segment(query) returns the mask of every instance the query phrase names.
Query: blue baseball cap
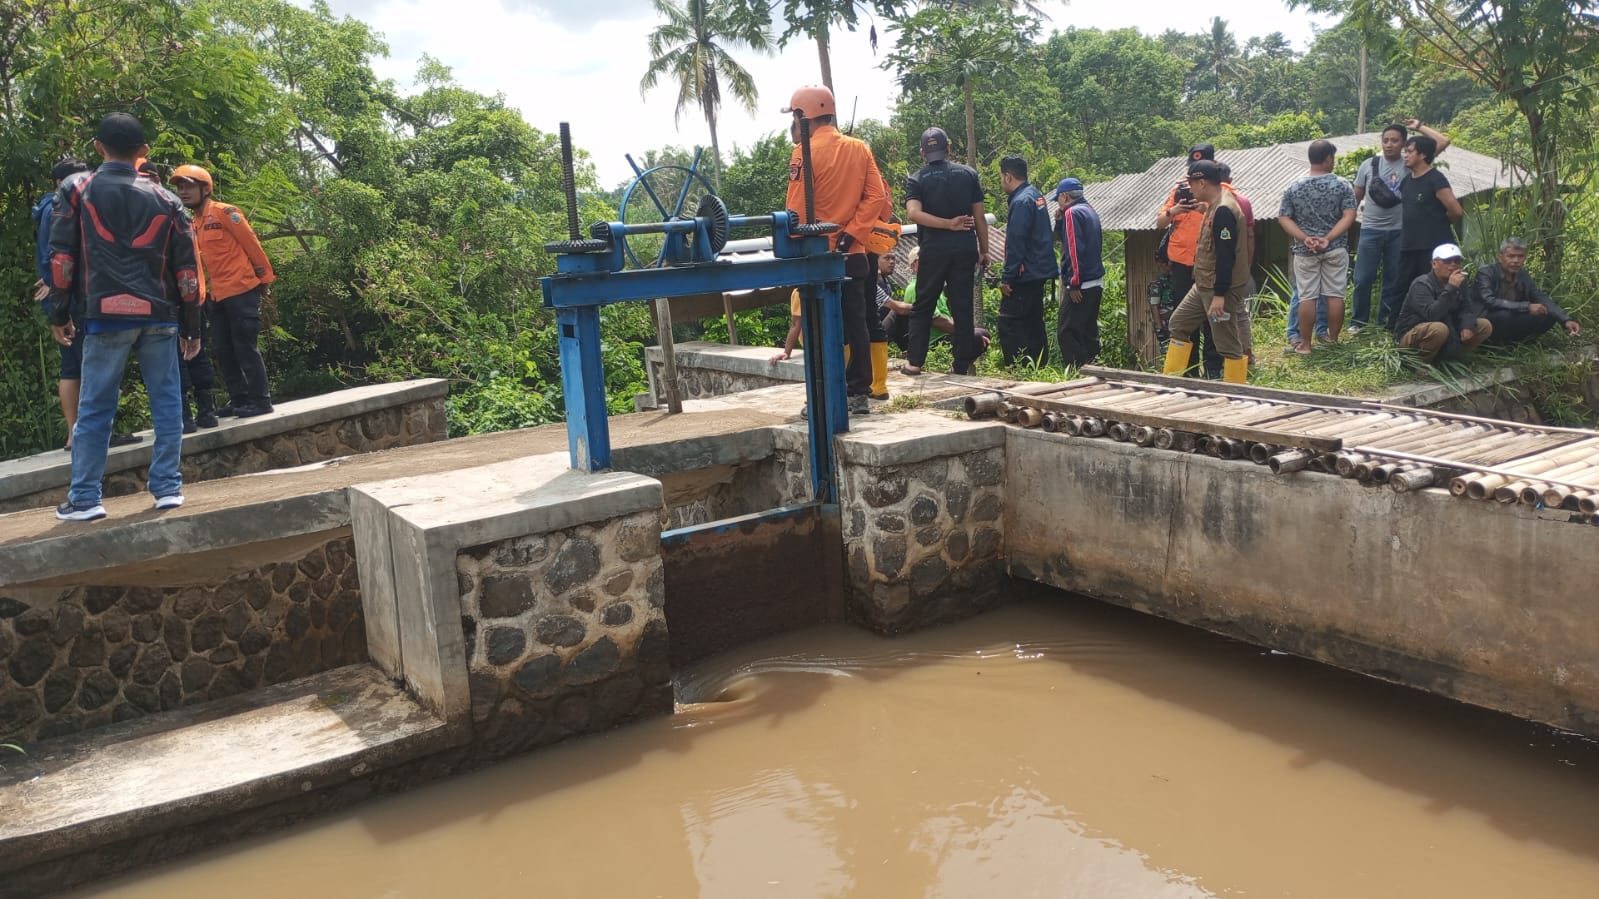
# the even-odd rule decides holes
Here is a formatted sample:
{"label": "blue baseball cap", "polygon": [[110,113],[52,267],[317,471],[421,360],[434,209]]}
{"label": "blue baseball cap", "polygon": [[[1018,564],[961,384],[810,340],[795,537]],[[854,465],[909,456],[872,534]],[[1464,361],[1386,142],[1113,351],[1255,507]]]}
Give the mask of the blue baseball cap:
{"label": "blue baseball cap", "polygon": [[1068,177],[1060,180],[1057,190],[1057,194],[1072,192],[1079,192],[1084,190],[1084,185],[1078,178],[1072,177]]}

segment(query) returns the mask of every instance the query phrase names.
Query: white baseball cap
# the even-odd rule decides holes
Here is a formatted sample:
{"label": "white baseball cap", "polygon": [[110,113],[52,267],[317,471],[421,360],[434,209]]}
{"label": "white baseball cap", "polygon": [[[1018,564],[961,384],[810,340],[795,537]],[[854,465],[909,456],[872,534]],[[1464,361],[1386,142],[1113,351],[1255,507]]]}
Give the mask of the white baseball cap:
{"label": "white baseball cap", "polygon": [[1451,243],[1446,243],[1436,247],[1432,253],[1432,260],[1444,261],[1463,258],[1463,253],[1461,249],[1458,245]]}

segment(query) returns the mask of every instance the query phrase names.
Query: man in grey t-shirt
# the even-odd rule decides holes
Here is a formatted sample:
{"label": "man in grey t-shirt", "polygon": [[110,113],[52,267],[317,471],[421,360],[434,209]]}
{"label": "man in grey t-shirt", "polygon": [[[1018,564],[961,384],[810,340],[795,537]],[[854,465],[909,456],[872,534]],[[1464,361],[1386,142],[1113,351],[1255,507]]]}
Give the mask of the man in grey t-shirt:
{"label": "man in grey t-shirt", "polygon": [[1298,311],[1300,340],[1294,351],[1307,356],[1311,351],[1311,336],[1319,306],[1326,303],[1329,341],[1337,341],[1343,323],[1345,294],[1349,264],[1347,233],[1354,223],[1356,206],[1355,195],[1347,181],[1333,173],[1336,149],[1328,140],[1316,140],[1308,147],[1309,173],[1296,181],[1283,194],[1278,222],[1293,240],[1293,268],[1301,303]]}
{"label": "man in grey t-shirt", "polygon": [[1403,208],[1398,196],[1399,185],[1407,172],[1402,157],[1402,149],[1409,132],[1403,124],[1390,124],[1381,133],[1381,153],[1359,164],[1354,186],[1357,202],[1361,204],[1359,241],[1353,266],[1354,306],[1351,333],[1371,322],[1371,299],[1379,268],[1382,273],[1382,290],[1377,319],[1380,324],[1385,316],[1397,310],[1404,288],[1400,276],[1401,229]]}

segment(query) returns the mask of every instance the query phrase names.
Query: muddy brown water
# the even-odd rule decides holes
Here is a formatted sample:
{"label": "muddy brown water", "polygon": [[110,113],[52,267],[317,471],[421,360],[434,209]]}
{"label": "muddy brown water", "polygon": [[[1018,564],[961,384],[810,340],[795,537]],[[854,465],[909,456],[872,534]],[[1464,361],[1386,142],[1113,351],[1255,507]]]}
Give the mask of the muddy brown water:
{"label": "muddy brown water", "polygon": [[1057,596],[892,642],[842,627],[806,631],[744,650],[681,674],[678,715],[550,749],[268,837],[240,843],[79,894],[100,897],[610,897],[1261,897],[1599,897],[1599,744],[1069,597]]}

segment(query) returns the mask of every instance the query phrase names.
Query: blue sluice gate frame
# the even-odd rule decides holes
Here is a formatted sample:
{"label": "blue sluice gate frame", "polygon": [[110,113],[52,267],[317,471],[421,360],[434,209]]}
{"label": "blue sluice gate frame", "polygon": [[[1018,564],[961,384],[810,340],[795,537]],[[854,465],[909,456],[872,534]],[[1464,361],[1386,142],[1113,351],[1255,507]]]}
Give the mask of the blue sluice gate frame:
{"label": "blue sluice gate frame", "polygon": [[[711,245],[704,219],[685,219],[642,226],[613,222],[594,229],[611,243],[605,251],[561,253],[556,274],[539,279],[546,306],[556,311],[571,466],[576,470],[592,472],[610,469],[612,463],[601,349],[600,310],[603,305],[708,293],[790,286],[800,289],[813,497],[823,505],[838,502],[833,437],[848,430],[840,304],[845,256],[830,251],[827,236],[791,236],[791,215],[781,211],[770,216],[774,258],[736,263],[714,260],[658,268],[625,270],[623,238],[627,233],[664,233],[680,250],[691,236],[697,248]],[[765,223],[765,219],[729,218],[730,228]],[[674,258],[688,258],[690,248]]]}

